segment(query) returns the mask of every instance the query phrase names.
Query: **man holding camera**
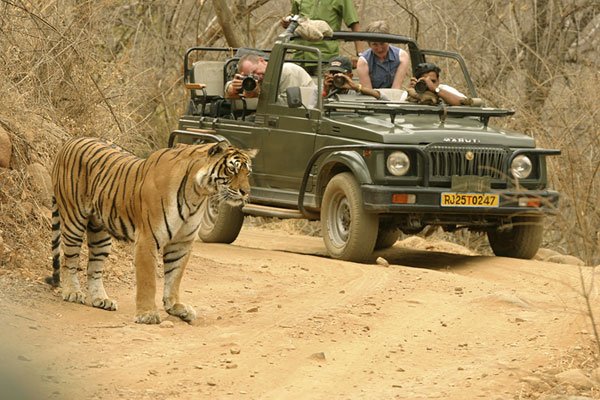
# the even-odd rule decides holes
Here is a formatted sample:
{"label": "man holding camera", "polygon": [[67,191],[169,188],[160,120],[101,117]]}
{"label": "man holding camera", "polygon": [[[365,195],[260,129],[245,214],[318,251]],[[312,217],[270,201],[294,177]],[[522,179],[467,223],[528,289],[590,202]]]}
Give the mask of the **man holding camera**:
{"label": "man holding camera", "polygon": [[409,100],[423,104],[430,104],[434,105],[438,103],[440,99],[449,105],[462,105],[468,98],[456,89],[448,85],[441,84],[439,77],[441,70],[438,66],[432,63],[419,63],[415,69],[415,76],[411,78],[408,91]]}
{"label": "man holding camera", "polygon": [[[260,85],[264,77],[268,64],[264,57],[256,54],[246,54],[240,58],[237,65],[238,73],[234,77],[234,79],[226,84],[225,93],[225,98],[239,98],[243,96],[247,98],[258,97],[260,90]],[[279,95],[285,95],[287,87],[316,87],[310,75],[301,67],[294,63],[286,62],[283,64],[279,86]],[[250,84],[253,79],[255,84]]]}
{"label": "man holding camera", "polygon": [[324,75],[322,97],[328,97],[336,93],[343,94],[362,94],[371,96],[377,99],[388,100],[377,90],[364,87],[360,84],[353,81],[352,64],[351,60],[347,57],[341,56],[330,58],[329,65]]}

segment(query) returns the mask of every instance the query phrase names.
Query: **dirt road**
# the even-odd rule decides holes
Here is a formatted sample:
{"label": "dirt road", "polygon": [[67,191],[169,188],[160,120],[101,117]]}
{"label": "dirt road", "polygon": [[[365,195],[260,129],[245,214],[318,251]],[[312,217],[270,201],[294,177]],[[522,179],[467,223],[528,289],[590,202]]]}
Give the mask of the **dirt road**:
{"label": "dirt road", "polygon": [[[570,394],[599,395],[594,386],[577,389],[556,381],[555,374],[585,364],[591,369],[590,348],[592,331],[581,292],[579,268],[574,266],[473,255],[457,246],[410,239],[378,254],[390,261],[390,267],[342,262],[326,258],[322,239],[245,227],[234,245],[213,245],[197,243],[182,285],[184,300],[196,307],[200,318],[190,325],[163,314],[165,321],[161,326],[134,325],[133,269],[128,260],[111,256],[106,289],[119,303],[119,311],[109,312],[65,302],[39,279],[28,282],[0,275],[0,312],[3,398],[92,399],[472,399],[557,398]],[[592,272],[584,269],[585,279]]]}

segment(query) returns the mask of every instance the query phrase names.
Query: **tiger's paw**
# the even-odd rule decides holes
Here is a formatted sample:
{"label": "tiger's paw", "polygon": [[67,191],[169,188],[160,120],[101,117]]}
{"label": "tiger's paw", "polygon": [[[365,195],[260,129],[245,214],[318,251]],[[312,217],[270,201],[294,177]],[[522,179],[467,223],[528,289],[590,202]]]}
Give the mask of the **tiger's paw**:
{"label": "tiger's paw", "polygon": [[97,298],[92,301],[92,306],[98,308],[99,308],[110,311],[116,311],[118,307],[116,301],[108,298]]}
{"label": "tiger's paw", "polygon": [[168,314],[178,317],[187,322],[190,322],[196,319],[196,312],[194,308],[190,306],[180,303],[176,303],[170,308],[166,310]]}
{"label": "tiger's paw", "polygon": [[74,290],[76,291],[63,291],[62,293],[62,297],[64,301],[76,303],[85,304],[85,294],[78,290]]}
{"label": "tiger's paw", "polygon": [[148,311],[144,312],[140,312],[136,314],[135,319],[135,323],[144,324],[158,324],[161,322],[160,317],[157,311]]}

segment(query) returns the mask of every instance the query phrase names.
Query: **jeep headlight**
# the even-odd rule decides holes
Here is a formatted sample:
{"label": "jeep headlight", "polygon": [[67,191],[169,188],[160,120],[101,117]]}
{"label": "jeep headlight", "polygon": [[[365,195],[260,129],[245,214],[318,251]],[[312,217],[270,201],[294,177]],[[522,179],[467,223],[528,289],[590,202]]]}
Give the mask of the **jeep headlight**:
{"label": "jeep headlight", "polygon": [[387,159],[386,163],[388,171],[393,175],[398,176],[402,176],[406,174],[410,168],[410,160],[407,154],[401,151],[397,151],[390,154]]}
{"label": "jeep headlight", "polygon": [[518,179],[524,179],[528,177],[531,173],[533,169],[531,159],[525,155],[518,155],[512,160],[511,167],[511,172],[512,176]]}

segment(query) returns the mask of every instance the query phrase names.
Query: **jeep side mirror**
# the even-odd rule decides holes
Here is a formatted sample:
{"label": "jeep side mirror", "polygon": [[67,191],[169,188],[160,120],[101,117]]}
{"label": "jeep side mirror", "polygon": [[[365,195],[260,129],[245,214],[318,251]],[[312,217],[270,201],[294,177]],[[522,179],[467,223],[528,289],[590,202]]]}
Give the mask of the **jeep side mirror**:
{"label": "jeep side mirror", "polygon": [[303,106],[302,99],[301,91],[299,87],[290,87],[286,89],[287,103],[288,107],[291,108],[298,108]]}

